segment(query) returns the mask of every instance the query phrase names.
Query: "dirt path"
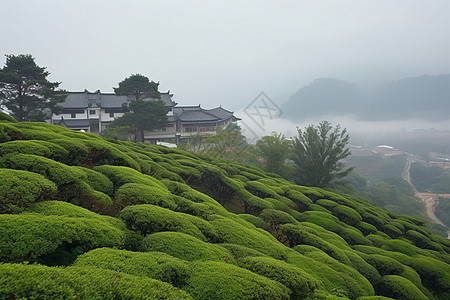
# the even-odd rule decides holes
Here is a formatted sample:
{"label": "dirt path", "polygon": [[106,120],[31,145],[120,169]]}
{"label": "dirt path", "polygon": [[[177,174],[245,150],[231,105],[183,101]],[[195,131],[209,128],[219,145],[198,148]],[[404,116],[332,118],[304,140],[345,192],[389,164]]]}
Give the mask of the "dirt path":
{"label": "dirt path", "polygon": [[434,214],[433,207],[438,200],[439,197],[443,197],[450,198],[450,194],[446,194],[424,193],[419,193],[415,188],[411,181],[410,176],[410,169],[411,163],[415,161],[414,157],[408,156],[406,164],[404,169],[402,173],[402,177],[409,183],[414,190],[416,198],[418,197],[425,203],[428,216],[435,222],[447,228],[447,238],[450,239],[450,229]]}

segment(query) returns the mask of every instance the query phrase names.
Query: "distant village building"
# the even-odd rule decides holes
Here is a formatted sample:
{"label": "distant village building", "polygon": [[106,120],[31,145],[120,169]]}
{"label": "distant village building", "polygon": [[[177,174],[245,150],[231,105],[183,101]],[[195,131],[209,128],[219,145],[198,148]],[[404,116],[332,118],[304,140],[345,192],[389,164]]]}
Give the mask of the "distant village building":
{"label": "distant village building", "polygon": [[[124,104],[128,103],[127,96],[118,96],[112,93],[90,92],[86,90],[83,92],[69,92],[65,100],[62,104],[63,110],[61,114],[53,114],[48,122],[52,124],[59,125],[74,130],[82,130],[88,132],[99,134],[115,119],[124,115]],[[172,93],[161,93],[161,99],[143,99],[146,101],[163,100],[168,110],[168,123],[166,127],[151,131],[145,131],[145,140],[152,143],[160,141],[168,141],[173,140],[178,143],[181,139],[186,139],[195,134],[215,134],[216,127],[225,126],[239,120],[232,112],[225,109],[220,106],[212,109],[205,109],[200,106],[176,106],[179,104],[172,100]]]}

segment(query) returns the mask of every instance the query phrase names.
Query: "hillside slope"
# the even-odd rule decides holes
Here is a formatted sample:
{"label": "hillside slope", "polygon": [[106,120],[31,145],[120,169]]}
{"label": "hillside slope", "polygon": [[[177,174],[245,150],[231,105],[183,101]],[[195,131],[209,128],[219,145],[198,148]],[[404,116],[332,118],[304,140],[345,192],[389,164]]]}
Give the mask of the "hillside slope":
{"label": "hillside slope", "polygon": [[70,131],[61,127],[38,123],[16,123],[5,120],[0,123],[0,289],[0,299],[30,298],[41,299],[73,298],[94,299],[340,299],[450,299],[450,241],[428,232],[421,220],[389,212],[373,206],[363,199],[343,196],[323,190],[295,185],[275,175],[250,166],[172,148],[107,140],[92,134]]}

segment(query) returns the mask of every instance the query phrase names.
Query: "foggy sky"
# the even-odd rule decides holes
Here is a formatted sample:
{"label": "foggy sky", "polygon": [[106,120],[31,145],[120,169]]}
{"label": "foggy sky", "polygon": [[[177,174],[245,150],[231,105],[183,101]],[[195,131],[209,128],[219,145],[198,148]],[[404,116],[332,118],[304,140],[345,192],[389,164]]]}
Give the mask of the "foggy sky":
{"label": "foggy sky", "polygon": [[[0,0],[0,54],[32,54],[40,66],[45,66],[51,73],[50,80],[62,82],[61,87],[69,91],[98,90],[108,92],[127,76],[138,73],[160,82],[160,91],[171,90],[175,95],[174,100],[181,104],[200,104],[207,108],[220,105],[235,111],[242,109],[263,91],[280,105],[301,87],[320,77],[335,78],[363,84],[426,74],[434,75],[450,73],[450,0],[415,0],[259,1],[209,1],[87,0],[68,1],[52,0],[31,1],[19,0]],[[6,62],[2,56],[1,66]]]}

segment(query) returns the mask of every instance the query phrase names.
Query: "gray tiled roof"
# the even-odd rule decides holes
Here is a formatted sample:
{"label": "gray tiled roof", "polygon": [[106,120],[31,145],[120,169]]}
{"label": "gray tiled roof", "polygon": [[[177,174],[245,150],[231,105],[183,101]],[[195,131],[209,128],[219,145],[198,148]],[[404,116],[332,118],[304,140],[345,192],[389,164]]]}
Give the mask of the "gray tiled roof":
{"label": "gray tiled roof", "polygon": [[90,120],[82,119],[78,119],[70,120],[66,119],[62,119],[58,121],[55,121],[55,124],[60,125],[64,124],[68,127],[89,127],[90,125]]}
{"label": "gray tiled roof", "polygon": [[178,115],[179,120],[187,122],[199,121],[204,122],[210,121],[211,122],[218,121],[221,119],[203,110],[185,110],[187,111],[183,111],[180,115]]}

